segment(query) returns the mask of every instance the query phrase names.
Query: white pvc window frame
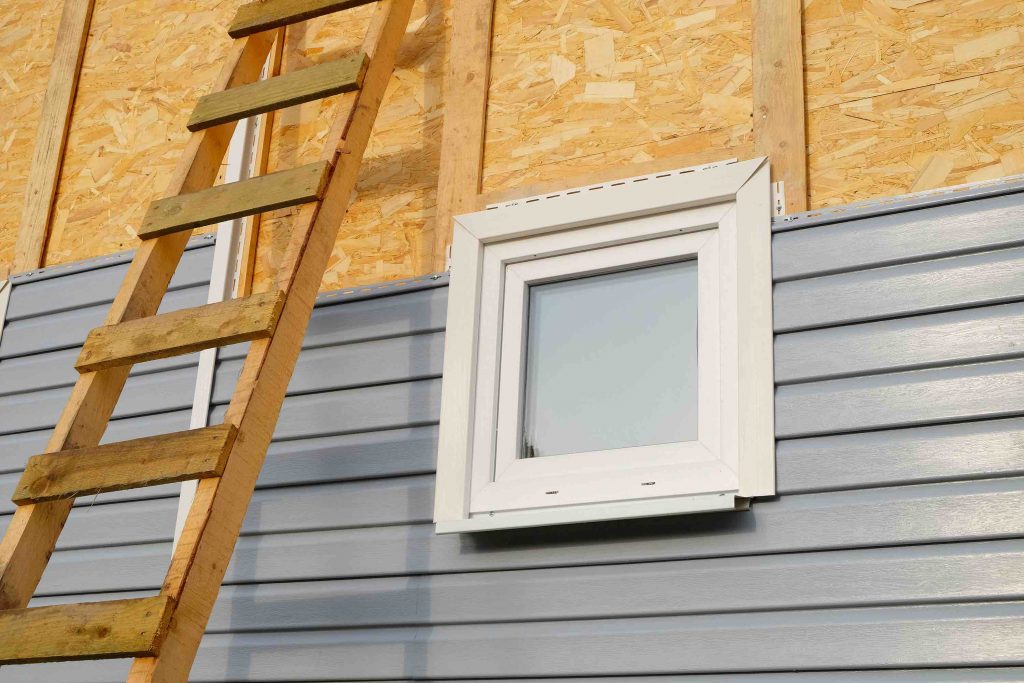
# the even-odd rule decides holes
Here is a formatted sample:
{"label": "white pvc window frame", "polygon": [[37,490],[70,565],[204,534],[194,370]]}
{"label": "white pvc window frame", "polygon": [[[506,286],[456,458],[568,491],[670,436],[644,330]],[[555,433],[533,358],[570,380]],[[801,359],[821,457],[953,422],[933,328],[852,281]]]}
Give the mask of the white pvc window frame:
{"label": "white pvc window frame", "polygon": [[[247,225],[244,217],[218,223],[207,300],[208,305],[237,297],[239,264],[242,240]],[[251,177],[254,163],[254,145],[257,129],[256,116],[239,122],[229,143],[223,182],[228,183],[243,181]],[[200,429],[208,426],[216,370],[220,348],[214,347],[199,351],[196,380],[189,429]],[[191,480],[181,483],[173,540],[174,547],[180,538],[198,488],[198,481]]]}
{"label": "white pvc window frame", "polygon": [[[582,190],[456,217],[453,238],[435,504],[436,531],[443,533],[742,508],[754,497],[775,493],[770,241],[771,195],[767,161],[756,159],[690,172],[677,171],[608,184],[595,193]],[[693,442],[526,459],[518,458],[522,391],[519,379],[525,344],[525,307],[530,285],[696,258],[698,266],[698,438]]]}

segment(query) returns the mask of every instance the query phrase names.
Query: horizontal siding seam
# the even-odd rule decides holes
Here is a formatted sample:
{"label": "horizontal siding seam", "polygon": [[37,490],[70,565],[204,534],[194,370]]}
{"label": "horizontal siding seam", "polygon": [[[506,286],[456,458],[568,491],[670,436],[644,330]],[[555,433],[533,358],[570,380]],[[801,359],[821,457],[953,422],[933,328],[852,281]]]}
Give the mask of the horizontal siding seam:
{"label": "horizontal siding seam", "polygon": [[1024,238],[994,245],[982,245],[934,252],[901,258],[885,259],[854,266],[840,267],[809,272],[798,275],[773,277],[773,284],[781,284],[851,273],[868,271],[945,259],[1000,251],[1006,249],[1014,249],[1024,246]]}
{"label": "horizontal siding seam", "polygon": [[[64,313],[75,312],[80,310],[84,307],[78,306],[69,306],[69,307],[50,309],[26,315],[17,316],[9,318],[7,322],[22,322]],[[195,288],[204,288],[208,287],[208,282],[204,283],[187,283],[168,287],[167,293],[171,294]],[[106,311],[113,302],[113,298],[107,298],[87,305],[86,308],[101,308]]]}
{"label": "horizontal siding seam", "polygon": [[667,619],[678,617],[707,617],[725,615],[748,615],[783,614],[797,612],[811,613],[910,607],[987,605],[992,604],[1024,604],[1024,593],[1019,593],[1015,599],[1002,596],[987,598],[978,595],[971,599],[955,598],[948,599],[889,601],[861,601],[845,603],[796,604],[774,608],[751,609],[747,610],[736,608],[717,610],[671,611],[651,611],[613,615],[575,616],[571,618],[550,617],[523,619],[404,621],[368,624],[292,626],[269,628],[208,629],[205,633],[209,635],[291,633],[336,631],[340,632],[369,631],[402,628],[428,628],[438,626],[480,626],[524,624],[607,622],[626,622],[650,618]]}
{"label": "horizontal siding seam", "polygon": [[[286,398],[315,396],[371,388],[391,386],[441,379],[441,375],[436,373],[426,373],[422,375],[413,375],[407,378],[382,381],[361,383],[323,389],[315,389],[295,391],[286,394]],[[212,402],[211,409],[227,406],[231,400]],[[434,424],[438,421],[435,420],[427,424]],[[412,426],[423,426],[421,425],[408,425]],[[380,431],[378,430],[366,430],[370,431]]]}
{"label": "horizontal siding seam", "polygon": [[775,336],[779,335],[843,327],[868,323],[905,319],[923,315],[976,309],[1016,303],[1024,302],[1024,296],[1007,296],[983,300],[974,303],[924,307],[916,309],[911,313],[903,312],[859,317],[837,322],[820,323],[781,328],[776,328],[774,332]]}
{"label": "horizontal siding seam", "polygon": [[[793,380],[775,381],[776,389],[783,387],[789,387],[830,381],[882,376],[899,374],[918,371],[961,367],[965,366],[1016,360],[1024,358],[1024,344],[1019,351],[988,355],[982,358],[975,357],[962,359],[928,362],[853,372],[837,372],[829,374],[813,375]],[[979,420],[969,420],[973,422]]]}
{"label": "horizontal siding seam", "polygon": [[964,203],[992,197],[1024,193],[1024,174],[987,181],[900,195],[883,199],[867,200],[841,206],[819,208],[796,214],[774,218],[772,226],[773,234],[854,221],[884,215],[899,215],[933,207]]}

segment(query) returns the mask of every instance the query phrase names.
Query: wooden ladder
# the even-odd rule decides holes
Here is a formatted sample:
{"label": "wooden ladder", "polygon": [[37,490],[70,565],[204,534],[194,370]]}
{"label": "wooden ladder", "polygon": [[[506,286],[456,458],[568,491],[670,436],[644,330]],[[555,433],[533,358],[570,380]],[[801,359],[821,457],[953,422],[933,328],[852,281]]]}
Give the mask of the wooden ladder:
{"label": "wooden ladder", "polygon": [[[187,126],[193,132],[164,199],[152,203],[140,231],[141,242],[103,326],[90,332],[76,365],[80,375],[45,452],[30,459],[13,498],[18,507],[0,546],[0,663],[135,657],[128,681],[186,681],[230,559],[271,438],[331,251],[355,186],[360,163],[410,18],[412,0],[378,0],[360,55],[263,80],[258,79],[274,40],[275,28],[364,4],[372,0],[260,0],[240,7],[228,32],[235,40],[213,91],[199,101]],[[199,484],[160,593],[156,597],[27,608],[77,496],[195,479]],[[133,364],[243,341],[252,342],[222,425],[98,446]],[[158,315],[157,310],[194,228],[290,205],[300,206],[275,288],[264,294]],[[320,162],[243,181],[212,187],[237,122],[249,116],[344,92]]]}

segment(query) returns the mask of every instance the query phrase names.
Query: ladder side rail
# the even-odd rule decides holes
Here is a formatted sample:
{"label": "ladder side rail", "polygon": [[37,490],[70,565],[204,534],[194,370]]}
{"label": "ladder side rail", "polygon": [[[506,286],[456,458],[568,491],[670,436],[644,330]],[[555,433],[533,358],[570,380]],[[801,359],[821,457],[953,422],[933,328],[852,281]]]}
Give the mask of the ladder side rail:
{"label": "ladder side rail", "polygon": [[[25,608],[35,590],[70,512],[74,498],[18,507],[0,544],[0,609]],[[46,448],[47,453],[98,445],[131,369],[127,366],[81,374]],[[113,324],[155,314],[191,235],[190,230],[157,239],[144,241],[138,249],[106,319],[106,324]],[[166,192],[168,196],[198,190],[213,184],[234,129],[234,123],[192,135]],[[214,87],[221,89],[256,80],[271,46],[272,35],[257,34],[235,44]]]}
{"label": "ladder side rail", "polygon": [[339,151],[339,159],[319,208],[303,212],[293,234],[278,286],[287,296],[276,334],[270,339],[252,342],[225,420],[239,429],[222,477],[200,481],[161,593],[177,603],[173,621],[158,656],[136,658],[128,679],[130,683],[182,681],[186,680],[235,546],[301,347],[319,287],[358,176],[360,162],[393,69],[398,48],[407,28],[413,0],[381,0],[367,37],[367,53],[371,59],[361,92],[344,98],[338,116],[346,122],[331,128],[345,138],[328,143]]}

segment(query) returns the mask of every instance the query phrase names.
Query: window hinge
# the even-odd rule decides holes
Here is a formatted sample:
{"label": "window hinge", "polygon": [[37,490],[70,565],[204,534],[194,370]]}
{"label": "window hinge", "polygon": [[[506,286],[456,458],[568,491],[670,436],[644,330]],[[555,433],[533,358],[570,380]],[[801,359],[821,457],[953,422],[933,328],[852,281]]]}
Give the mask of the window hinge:
{"label": "window hinge", "polygon": [[785,192],[784,181],[779,180],[771,184],[772,190],[772,197],[773,211],[775,216],[782,216],[786,214]]}

